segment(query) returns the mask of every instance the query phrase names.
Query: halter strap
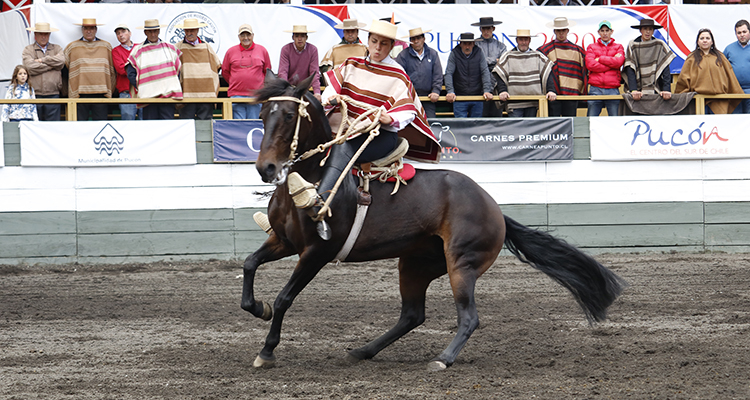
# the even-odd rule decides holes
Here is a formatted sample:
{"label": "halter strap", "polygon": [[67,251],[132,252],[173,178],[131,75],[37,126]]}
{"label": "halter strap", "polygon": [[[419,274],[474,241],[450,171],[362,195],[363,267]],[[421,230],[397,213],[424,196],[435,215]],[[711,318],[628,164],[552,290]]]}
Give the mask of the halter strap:
{"label": "halter strap", "polygon": [[290,101],[298,103],[298,115],[294,135],[290,147],[289,162],[296,162],[298,142],[300,123],[302,117],[307,118],[309,122],[312,122],[310,115],[307,110],[309,103],[299,98],[288,96],[276,96],[268,99],[265,101]]}

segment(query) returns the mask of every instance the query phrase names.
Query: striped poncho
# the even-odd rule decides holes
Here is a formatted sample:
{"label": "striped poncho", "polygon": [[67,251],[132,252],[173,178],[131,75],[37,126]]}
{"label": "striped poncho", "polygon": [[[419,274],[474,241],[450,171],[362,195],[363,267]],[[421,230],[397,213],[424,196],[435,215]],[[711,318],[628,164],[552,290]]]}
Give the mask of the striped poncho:
{"label": "striped poncho", "polygon": [[[550,74],[552,71],[552,62],[543,54],[538,51],[531,50],[526,52],[522,52],[515,49],[502,55],[492,71],[506,84],[509,95],[544,95],[546,92],[547,82],[550,78]],[[508,105],[509,109],[536,107],[538,103],[535,100],[530,102],[513,102]]]}
{"label": "striped poncho", "polygon": [[567,40],[563,42],[553,40],[538,48],[539,51],[548,57],[550,61],[554,63],[552,69],[552,73],[558,77],[556,88],[557,95],[577,95],[586,94],[587,88],[587,73],[585,65],[585,52],[583,48]]}
{"label": "striped poncho", "polygon": [[[441,149],[430,128],[425,118],[424,111],[411,82],[402,68],[395,62],[390,63],[375,62],[357,57],[352,57],[333,70],[329,71],[325,74],[326,80],[335,92],[376,107],[382,107],[398,121],[398,113],[415,113],[415,117],[409,124],[398,130],[398,135],[405,138],[409,143],[410,147],[406,157],[415,160],[434,163],[439,160]],[[357,117],[367,110],[350,104],[348,108],[348,116],[350,121]],[[331,126],[338,127],[334,122]],[[370,115],[370,121],[374,116]]]}
{"label": "striped poncho", "polygon": [[658,82],[659,78],[669,66],[671,62],[676,56],[664,41],[657,39],[653,39],[646,41],[641,41],[640,37],[629,43],[625,56],[625,62],[623,66],[622,78],[628,83],[626,68],[632,69],[635,73],[636,83],[637,87],[627,87],[629,91],[637,90],[649,93],[658,93],[662,90]]}
{"label": "striped poncho", "polygon": [[172,45],[160,40],[156,43],[146,42],[135,46],[131,51],[128,62],[137,72],[138,98],[170,98],[183,99],[183,94],[179,78],[179,73],[181,66],[180,56],[181,52]]}
{"label": "striped poncho", "polygon": [[69,70],[68,93],[68,98],[77,98],[82,94],[104,94],[106,98],[111,98],[115,85],[116,75],[112,58],[112,48],[109,43],[98,38],[93,41],[85,41],[81,39],[72,42],[64,48],[65,63]]}
{"label": "striped poncho", "polygon": [[221,67],[221,61],[209,44],[202,42],[195,45],[183,41],[177,44],[176,48],[183,53],[180,58],[182,65],[182,70],[180,74],[180,78],[185,99],[186,98],[216,98],[219,90],[219,82],[218,71]]}

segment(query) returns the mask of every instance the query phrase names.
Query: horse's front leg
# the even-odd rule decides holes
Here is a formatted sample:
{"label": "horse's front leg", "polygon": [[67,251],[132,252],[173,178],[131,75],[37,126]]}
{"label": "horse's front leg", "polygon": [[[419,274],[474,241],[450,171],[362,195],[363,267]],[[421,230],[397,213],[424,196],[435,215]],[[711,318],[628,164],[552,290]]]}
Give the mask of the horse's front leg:
{"label": "horse's front leg", "polygon": [[260,301],[256,301],[254,297],[254,279],[257,268],[264,263],[277,260],[295,254],[294,249],[272,232],[259,249],[246,258],[243,267],[243,289],[242,294],[241,307],[253,315],[266,321],[271,319],[272,315],[272,310],[269,304]]}

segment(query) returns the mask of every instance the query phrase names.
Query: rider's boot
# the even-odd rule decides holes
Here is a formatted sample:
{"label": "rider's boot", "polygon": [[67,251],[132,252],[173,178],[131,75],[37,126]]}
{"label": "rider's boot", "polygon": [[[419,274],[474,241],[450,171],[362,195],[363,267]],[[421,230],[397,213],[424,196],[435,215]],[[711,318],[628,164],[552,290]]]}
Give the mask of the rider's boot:
{"label": "rider's boot", "polygon": [[257,225],[265,232],[270,235],[272,230],[272,228],[269,219],[267,215],[261,212],[256,212],[253,216],[253,218]]}
{"label": "rider's boot", "polygon": [[324,215],[318,215],[323,204],[328,198],[330,193],[339,177],[355,154],[357,150],[352,147],[348,141],[340,145],[333,146],[316,193],[312,184],[306,181],[296,172],[291,173],[288,177],[288,186],[296,206],[299,208],[307,209],[309,214],[313,220],[319,222],[317,227],[319,236],[325,240],[329,240],[331,236],[330,228],[324,219]]}

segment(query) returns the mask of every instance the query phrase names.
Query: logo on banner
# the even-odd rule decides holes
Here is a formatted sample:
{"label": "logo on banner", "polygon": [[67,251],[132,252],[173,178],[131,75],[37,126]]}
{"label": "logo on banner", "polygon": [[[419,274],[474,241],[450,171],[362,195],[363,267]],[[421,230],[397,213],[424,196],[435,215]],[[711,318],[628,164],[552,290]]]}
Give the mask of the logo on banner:
{"label": "logo on banner", "polygon": [[185,36],[184,30],[181,28],[176,28],[176,25],[181,25],[187,18],[195,18],[201,23],[206,23],[208,26],[200,28],[198,32],[198,36],[201,41],[211,45],[216,53],[219,53],[221,41],[221,36],[219,35],[216,23],[208,16],[199,12],[192,11],[178,15],[168,24],[166,37],[168,38],[167,42],[174,45],[183,41]]}
{"label": "logo on banner", "polygon": [[[444,126],[439,122],[431,122],[430,127],[439,144],[441,145],[442,159],[452,159],[456,155],[461,153],[456,136],[451,130],[449,125]],[[453,143],[443,143],[443,133],[449,133],[453,139]],[[449,146],[452,144],[454,146]]]}
{"label": "logo on banner", "polygon": [[99,154],[105,153],[109,156],[112,156],[116,151],[119,155],[123,148],[124,138],[111,124],[107,123],[104,128],[102,128],[93,140],[96,149]]}

